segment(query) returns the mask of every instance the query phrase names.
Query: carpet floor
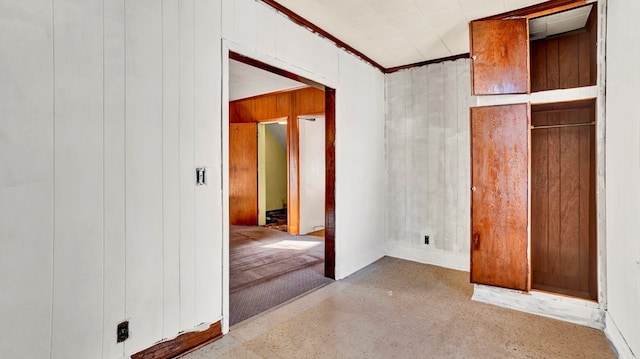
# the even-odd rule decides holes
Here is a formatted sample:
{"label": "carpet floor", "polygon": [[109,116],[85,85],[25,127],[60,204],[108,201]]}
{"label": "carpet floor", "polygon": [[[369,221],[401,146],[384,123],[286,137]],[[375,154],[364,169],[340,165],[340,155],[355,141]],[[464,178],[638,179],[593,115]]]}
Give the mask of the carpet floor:
{"label": "carpet floor", "polygon": [[293,236],[280,231],[262,227],[231,226],[230,231],[230,325],[236,324],[325,284],[333,281],[324,277],[324,243],[323,238],[307,236]]}
{"label": "carpet floor", "polygon": [[602,359],[615,358],[615,354],[602,331],[573,324],[472,301],[473,285],[469,283],[469,273],[386,257],[346,278],[332,283],[232,328],[230,332],[217,341],[187,355],[184,359],[237,358],[595,358]]}

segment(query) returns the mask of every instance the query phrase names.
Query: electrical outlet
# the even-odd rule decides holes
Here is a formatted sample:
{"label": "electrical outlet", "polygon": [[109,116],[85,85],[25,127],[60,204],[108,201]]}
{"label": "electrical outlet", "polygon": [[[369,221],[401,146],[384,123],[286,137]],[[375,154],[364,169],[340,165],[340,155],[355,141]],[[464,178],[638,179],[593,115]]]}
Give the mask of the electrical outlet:
{"label": "electrical outlet", "polygon": [[125,341],[129,336],[129,323],[130,322],[127,321],[120,323],[117,326],[117,342],[119,343]]}
{"label": "electrical outlet", "polygon": [[425,245],[429,245],[431,243],[429,242],[430,238],[429,235],[425,235],[424,238],[424,243]]}

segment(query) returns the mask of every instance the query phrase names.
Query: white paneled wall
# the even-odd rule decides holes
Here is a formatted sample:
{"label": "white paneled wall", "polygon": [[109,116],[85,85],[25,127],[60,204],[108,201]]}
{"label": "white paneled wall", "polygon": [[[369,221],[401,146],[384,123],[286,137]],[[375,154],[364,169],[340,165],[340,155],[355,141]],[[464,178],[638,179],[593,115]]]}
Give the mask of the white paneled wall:
{"label": "white paneled wall", "polygon": [[[459,269],[468,270],[469,263],[470,187],[470,159],[469,126],[470,80],[468,60],[462,59],[403,70],[386,76],[387,113],[386,118],[387,197],[386,243],[388,255]],[[429,245],[424,244],[424,235],[429,235]]]}
{"label": "white paneled wall", "polygon": [[640,82],[640,73],[637,68],[640,58],[640,47],[631,45],[640,29],[640,24],[635,20],[640,14],[640,3],[633,0],[607,1],[607,35],[606,44],[607,54],[606,155],[606,246],[607,321],[606,332],[615,345],[621,358],[640,358],[640,266],[640,188],[637,183],[640,176],[640,109],[637,105],[637,87]]}
{"label": "white paneled wall", "polygon": [[384,255],[384,205],[385,182],[384,175],[384,77],[382,73],[342,50],[339,54],[339,85],[336,90],[336,221],[336,278],[343,278],[371,263]]}
{"label": "white paneled wall", "polygon": [[[86,357],[99,356],[102,342],[102,325],[80,326],[78,322],[101,324],[103,315],[103,247],[104,193],[103,158],[104,154],[103,137],[103,87],[102,0],[80,1],[67,0],[53,2],[54,76],[54,209],[53,302],[51,356],[58,358],[75,356]],[[74,348],[78,338],[83,338],[84,345]]]}
{"label": "white paneled wall", "polygon": [[[87,0],[27,1],[0,4],[1,28],[0,106],[2,117],[0,132],[0,263],[2,323],[0,347],[3,356],[19,358],[121,358],[204,323],[212,323],[222,318],[221,255],[220,162],[220,2],[213,0]],[[130,321],[130,338],[124,343],[116,344],[116,324],[125,320]],[[194,171],[197,166],[209,168],[209,186],[194,187]]]}
{"label": "white paneled wall", "polygon": [[[0,265],[2,323],[12,323],[0,329],[0,352],[7,357],[59,358],[122,358],[180,333],[223,319],[223,259],[226,241],[223,221],[225,148],[222,94],[222,41],[242,53],[337,89],[336,237],[337,277],[344,277],[384,255],[384,132],[384,76],[376,69],[299,26],[259,1],[249,0],[52,0],[26,0],[1,4],[0,39],[0,108],[3,116],[0,131]],[[116,324],[124,320],[130,321],[130,339],[116,344]],[[194,186],[194,167],[208,168],[208,186]]]}
{"label": "white paneled wall", "polygon": [[47,358],[50,350],[51,335],[54,205],[53,169],[54,141],[53,110],[53,44],[51,40],[53,28],[51,0],[29,0],[18,2],[3,2],[0,6],[0,44],[0,107],[0,285],[0,323],[0,353],[7,358]]}

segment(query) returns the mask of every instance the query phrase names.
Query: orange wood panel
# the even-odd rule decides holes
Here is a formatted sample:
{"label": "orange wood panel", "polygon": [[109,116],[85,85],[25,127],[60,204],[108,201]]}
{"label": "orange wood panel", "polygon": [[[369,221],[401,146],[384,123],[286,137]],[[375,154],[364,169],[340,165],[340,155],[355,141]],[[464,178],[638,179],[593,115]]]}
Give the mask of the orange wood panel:
{"label": "orange wood panel", "polygon": [[595,84],[595,77],[593,77],[593,82],[591,75],[591,63],[597,61],[595,57],[591,59],[591,36],[589,32],[585,32],[578,35],[578,62],[579,84],[581,86],[586,86],[590,85]]}
{"label": "orange wood panel", "polygon": [[560,203],[560,251],[559,255],[561,259],[560,270],[566,281],[565,286],[570,290],[578,290],[576,280],[577,280],[579,271],[579,243],[580,238],[579,223],[579,141],[576,134],[579,129],[573,127],[567,128],[560,128],[560,186],[561,190],[559,199]]}
{"label": "orange wood panel", "polygon": [[229,102],[230,109],[229,116],[230,123],[246,123],[271,121],[289,116],[291,105],[291,91],[280,92],[269,94]]}
{"label": "orange wood panel", "polygon": [[[297,114],[295,106],[290,109],[289,119],[287,122],[287,157],[288,179],[287,219],[288,233],[295,235],[299,235],[299,218],[300,214],[299,209],[300,205],[299,182],[299,132]],[[296,104],[296,92],[292,96],[292,103]]]}
{"label": "orange wood panel", "polygon": [[565,36],[558,39],[558,51],[559,59],[558,57],[560,80],[559,87],[564,89],[567,88],[572,88],[579,87],[579,72],[578,74],[579,64],[578,60],[579,56],[579,36],[575,35],[571,35],[569,36]]}
{"label": "orange wood panel", "polygon": [[522,290],[528,290],[528,195],[529,135],[528,104],[523,104],[471,108],[472,203],[471,220],[472,235],[471,252],[471,282]]}
{"label": "orange wood panel", "polygon": [[[580,126],[559,128],[536,128],[532,129],[531,158],[531,219],[532,223],[531,234],[532,287],[586,298],[597,299],[596,269],[597,251],[595,234],[595,128],[591,125]],[[536,126],[589,123],[595,119],[594,100],[538,105],[532,107],[532,123]]]}
{"label": "orange wood panel", "polygon": [[223,335],[220,321],[210,325],[208,329],[201,331],[186,332],[179,335],[176,338],[159,342],[151,347],[131,355],[131,359],[155,359],[176,358],[188,352],[198,349],[221,338]]}
{"label": "orange wood panel", "polygon": [[547,86],[544,90],[551,89],[555,89],[559,88],[560,80],[559,59],[559,43],[558,39],[550,39],[547,43]]}
{"label": "orange wood panel", "polygon": [[[547,259],[547,254],[549,250],[549,233],[547,229],[549,222],[549,205],[548,201],[549,181],[548,171],[536,171],[533,169],[539,169],[548,168],[549,156],[536,156],[535,154],[548,152],[549,136],[549,131],[534,131],[531,135],[531,187],[539,190],[531,191],[531,232],[538,234],[535,238],[536,244],[531,246],[532,268],[532,272],[535,279],[537,272],[544,272],[548,266]],[[547,113],[532,113],[532,124],[534,120],[540,125],[545,125],[548,123],[547,118]]]}
{"label": "orange wood panel", "polygon": [[470,23],[472,70],[472,87],[474,95],[506,94],[529,93],[529,85],[528,20],[523,18],[518,19],[475,21]]}
{"label": "orange wood panel", "polygon": [[311,87],[295,91],[295,106],[297,116],[304,115],[323,114],[325,111],[325,96],[324,91],[314,88]]}
{"label": "orange wood panel", "polygon": [[229,125],[229,198],[230,224],[235,225],[257,225],[258,221],[257,168],[257,136],[255,123],[233,123]]}
{"label": "orange wood panel", "polygon": [[531,43],[530,55],[531,59],[530,63],[531,69],[531,91],[534,92],[547,89],[547,43],[543,41],[535,41]]}

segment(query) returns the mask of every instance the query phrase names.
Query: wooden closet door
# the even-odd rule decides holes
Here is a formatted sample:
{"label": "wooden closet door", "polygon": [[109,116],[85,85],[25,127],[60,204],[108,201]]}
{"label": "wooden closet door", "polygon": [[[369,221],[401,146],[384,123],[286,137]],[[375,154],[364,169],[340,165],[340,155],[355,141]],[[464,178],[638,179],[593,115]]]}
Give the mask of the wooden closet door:
{"label": "wooden closet door", "polygon": [[471,218],[471,282],[521,290],[529,290],[529,264],[527,255],[528,243],[528,179],[529,157],[529,111],[527,103],[512,105],[471,108],[472,209]]}
{"label": "wooden closet door", "polygon": [[229,198],[230,224],[235,225],[258,225],[258,194],[257,171],[257,142],[256,123],[231,123],[229,126]]}
{"label": "wooden closet door", "polygon": [[512,94],[529,93],[529,45],[528,22],[527,18],[517,18],[519,19],[474,21],[470,23],[472,90],[474,95]]}

